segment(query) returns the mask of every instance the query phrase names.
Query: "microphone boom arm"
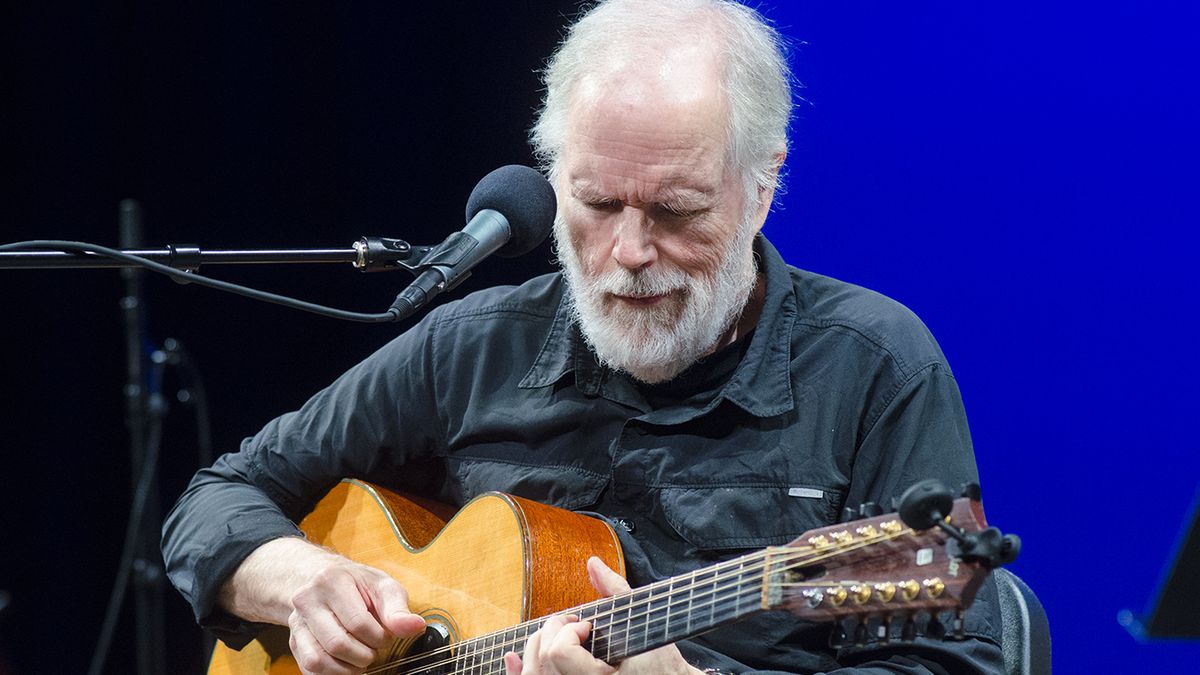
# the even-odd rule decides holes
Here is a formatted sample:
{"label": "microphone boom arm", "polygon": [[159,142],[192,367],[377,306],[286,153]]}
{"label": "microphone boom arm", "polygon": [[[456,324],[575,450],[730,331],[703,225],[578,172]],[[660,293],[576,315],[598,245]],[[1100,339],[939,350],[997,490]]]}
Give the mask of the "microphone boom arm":
{"label": "microphone boom arm", "polygon": [[[262,249],[240,250],[204,250],[194,245],[170,245],[154,249],[118,249],[120,253],[168,266],[178,270],[196,272],[205,264],[252,264],[349,263],[361,272],[389,271],[404,268],[415,274],[420,271],[420,261],[435,247],[429,246],[414,246],[400,239],[366,236],[356,241],[350,249]],[[46,250],[54,247],[33,245],[42,242],[21,242],[0,248],[0,268],[38,269],[47,268],[136,268],[140,263],[91,251]]]}

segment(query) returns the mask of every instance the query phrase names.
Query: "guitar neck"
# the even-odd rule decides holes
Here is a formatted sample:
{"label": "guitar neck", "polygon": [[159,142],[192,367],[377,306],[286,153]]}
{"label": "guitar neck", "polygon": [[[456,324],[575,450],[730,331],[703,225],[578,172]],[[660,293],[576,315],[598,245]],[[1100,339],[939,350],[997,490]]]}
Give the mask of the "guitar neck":
{"label": "guitar neck", "polygon": [[[562,614],[573,614],[592,624],[591,635],[584,645],[595,657],[613,665],[629,657],[694,636],[764,610],[764,594],[770,585],[767,581],[768,551],[748,555],[621,594],[565,610]],[[500,657],[507,651],[521,651],[526,640],[541,627],[544,617],[459,643],[455,661],[465,665],[499,663]],[[500,664],[495,672],[504,672]]]}
{"label": "guitar neck", "polygon": [[626,658],[706,632],[763,610],[765,556],[760,552],[638,589],[627,594],[611,597],[582,607],[578,613],[582,619],[593,622],[593,631],[586,647],[600,660],[614,665]]}

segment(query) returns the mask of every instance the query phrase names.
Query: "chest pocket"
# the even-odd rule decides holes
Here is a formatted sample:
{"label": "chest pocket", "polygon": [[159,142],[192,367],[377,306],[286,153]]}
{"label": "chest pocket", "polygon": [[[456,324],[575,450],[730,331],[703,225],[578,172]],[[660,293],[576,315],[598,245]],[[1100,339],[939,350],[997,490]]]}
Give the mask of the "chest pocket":
{"label": "chest pocket", "polygon": [[695,486],[662,488],[660,498],[666,520],[681,537],[697,549],[717,551],[722,550],[757,548],[788,543],[808,530],[834,523],[842,497],[841,492],[815,486],[760,485],[732,485],[728,486]]}
{"label": "chest pocket", "polygon": [[449,498],[461,504],[487,491],[499,491],[570,510],[585,508],[595,505],[608,480],[606,476],[576,467],[547,465],[532,465],[509,461],[490,459],[451,458],[449,476]]}

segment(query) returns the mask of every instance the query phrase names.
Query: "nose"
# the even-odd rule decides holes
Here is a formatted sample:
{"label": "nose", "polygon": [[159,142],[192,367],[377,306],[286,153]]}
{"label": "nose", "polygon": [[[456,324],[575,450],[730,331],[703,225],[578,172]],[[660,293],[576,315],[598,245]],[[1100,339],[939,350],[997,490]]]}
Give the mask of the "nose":
{"label": "nose", "polygon": [[625,207],[621,218],[613,234],[612,257],[626,269],[637,270],[647,267],[657,260],[658,255],[651,224],[640,209]]}

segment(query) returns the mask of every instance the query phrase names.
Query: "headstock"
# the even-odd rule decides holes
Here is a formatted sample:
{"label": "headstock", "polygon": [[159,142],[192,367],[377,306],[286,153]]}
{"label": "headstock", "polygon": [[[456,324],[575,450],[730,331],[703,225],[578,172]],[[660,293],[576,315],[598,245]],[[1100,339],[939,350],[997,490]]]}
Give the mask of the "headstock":
{"label": "headstock", "polygon": [[[961,611],[970,605],[990,568],[1014,553],[1019,544],[1001,536],[995,528],[988,528],[979,500],[968,497],[952,499],[947,491],[923,481],[907,491],[901,501],[901,511],[809,531],[788,545],[769,549],[765,604],[816,621],[840,621],[852,617],[859,619],[855,642],[864,642],[868,632],[884,642],[890,635],[893,618],[905,621],[901,634],[908,639],[915,635],[914,617],[923,612],[929,615],[924,632],[931,637],[946,633],[937,614],[950,610],[957,612],[955,631],[961,630]],[[1013,550],[987,556],[982,549],[999,546],[1011,543]],[[910,523],[927,528],[915,530]]]}

